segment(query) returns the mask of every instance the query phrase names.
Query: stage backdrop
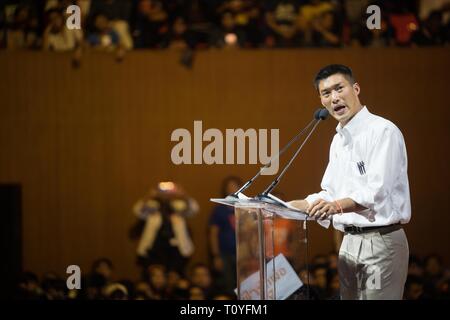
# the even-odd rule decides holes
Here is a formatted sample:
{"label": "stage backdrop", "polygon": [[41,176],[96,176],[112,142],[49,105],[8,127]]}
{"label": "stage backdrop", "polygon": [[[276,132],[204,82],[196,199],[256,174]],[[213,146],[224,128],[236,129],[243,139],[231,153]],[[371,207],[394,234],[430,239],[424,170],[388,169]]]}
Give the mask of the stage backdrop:
{"label": "stage backdrop", "polygon": [[[448,208],[449,174],[449,94],[450,49],[397,49],[378,50],[306,50],[210,51],[197,53],[191,70],[179,64],[180,53],[167,51],[140,51],[129,53],[122,63],[117,63],[112,55],[97,53],[86,54],[79,69],[73,69],[70,64],[70,55],[34,52],[0,52],[0,183],[21,183],[23,199],[23,249],[24,267],[37,272],[54,271],[63,275],[68,264],[78,264],[86,272],[95,258],[106,256],[113,260],[119,277],[137,277],[138,271],[135,265],[135,243],[128,238],[128,231],[135,220],[131,210],[135,201],[162,180],[178,181],[200,204],[200,213],[189,220],[196,246],[193,261],[207,261],[207,221],[213,205],[207,199],[219,196],[221,180],[229,174],[250,178],[260,165],[174,165],[171,161],[170,152],[175,143],[170,142],[171,131],[185,127],[193,133],[193,120],[203,120],[203,128],[233,129],[238,128],[280,128],[280,145],[285,143],[310,120],[320,101],[311,83],[315,72],[326,63],[343,63],[351,66],[361,87],[361,100],[371,111],[395,122],[404,133],[409,157],[409,173],[412,203],[412,221],[406,228],[411,251],[419,254],[440,253],[450,263],[450,213]],[[329,144],[335,131],[336,122],[332,118],[321,125],[277,189],[285,199],[300,198],[318,189],[327,161]],[[330,252],[333,248],[331,231],[313,225],[310,235],[311,255]],[[262,177],[247,193],[256,195],[273,178]]]}

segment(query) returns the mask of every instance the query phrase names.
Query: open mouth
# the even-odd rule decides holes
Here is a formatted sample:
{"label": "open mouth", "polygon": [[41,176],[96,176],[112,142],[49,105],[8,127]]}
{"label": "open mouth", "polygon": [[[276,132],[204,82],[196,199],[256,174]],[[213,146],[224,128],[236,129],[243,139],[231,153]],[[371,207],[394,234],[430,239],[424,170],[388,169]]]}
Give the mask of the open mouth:
{"label": "open mouth", "polygon": [[338,105],[333,108],[333,109],[336,114],[342,114],[345,110],[346,106],[344,105]]}

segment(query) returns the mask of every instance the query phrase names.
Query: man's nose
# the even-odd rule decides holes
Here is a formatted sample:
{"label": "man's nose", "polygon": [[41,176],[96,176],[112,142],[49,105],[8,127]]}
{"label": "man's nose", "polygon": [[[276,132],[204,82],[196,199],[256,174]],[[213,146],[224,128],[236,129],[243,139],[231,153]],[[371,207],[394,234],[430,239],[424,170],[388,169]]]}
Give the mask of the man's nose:
{"label": "man's nose", "polygon": [[332,97],[332,102],[334,103],[338,103],[339,101],[339,96],[337,92],[335,91],[333,91],[331,95]]}

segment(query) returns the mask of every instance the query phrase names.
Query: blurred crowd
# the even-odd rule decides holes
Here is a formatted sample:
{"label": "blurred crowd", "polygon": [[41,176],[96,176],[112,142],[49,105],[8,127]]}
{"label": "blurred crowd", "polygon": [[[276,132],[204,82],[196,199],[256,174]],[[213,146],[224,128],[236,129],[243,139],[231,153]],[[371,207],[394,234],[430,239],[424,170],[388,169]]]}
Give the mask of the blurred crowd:
{"label": "blurred crowd", "polygon": [[[399,46],[439,46],[448,45],[450,37],[450,0],[381,0],[377,1],[361,0],[85,0],[5,0],[0,3],[0,48],[15,49],[39,49],[57,51],[67,51],[82,48],[92,48],[104,50],[127,50],[145,48],[157,49],[174,48],[196,49],[232,47],[251,48],[322,47],[346,47],[351,46],[376,47]],[[73,3],[81,8],[81,29],[68,30],[66,20],[70,16],[65,9]],[[370,14],[366,13],[367,6],[377,4],[381,10],[380,29],[368,30],[366,23]]]}
{"label": "blurred crowd", "polygon": [[[49,300],[176,300],[236,300],[236,221],[233,207],[217,204],[210,214],[208,223],[207,240],[202,243],[194,243],[187,220],[198,212],[198,203],[177,183],[167,181],[159,183],[133,205],[133,211],[137,221],[130,229],[130,239],[136,240],[136,266],[140,271],[139,279],[119,279],[115,274],[113,262],[109,259],[104,257],[93,262],[90,272],[82,274],[81,289],[69,290],[65,279],[53,272],[46,273],[40,278],[32,272],[24,272],[18,282],[14,295],[16,299]],[[299,259],[304,253],[297,245],[302,240],[295,236],[298,232],[292,224],[294,220],[284,219],[274,219],[274,254],[284,254],[303,284],[287,299],[339,300],[338,254],[334,252],[324,255],[316,255],[305,265],[306,257]],[[434,254],[426,257],[410,255],[408,274],[404,292],[404,299],[412,300],[425,299],[450,299],[450,269],[446,268],[440,256]],[[237,191],[243,182],[237,177],[229,176],[222,181],[221,196],[224,197]],[[192,263],[191,258],[195,248],[206,246],[208,254],[207,263]]]}
{"label": "blurred crowd", "polygon": [[[80,290],[68,290],[65,279],[54,273],[47,273],[40,277],[30,272],[22,273],[14,298],[19,299],[44,300],[177,300],[236,300],[236,295],[232,292],[225,290],[219,285],[213,271],[208,265],[199,263],[190,267],[186,274],[167,269],[162,265],[157,264],[149,265],[139,280],[119,279],[115,276],[113,263],[108,258],[101,258],[94,262],[91,271],[87,276],[83,277]],[[436,254],[425,257],[411,256],[409,266],[408,276],[404,293],[404,300],[450,299],[450,270],[445,268],[440,257]],[[308,270],[304,267],[299,273],[300,278],[307,284],[308,272],[310,287],[304,286],[295,292],[289,299],[308,298],[318,300],[339,300],[339,281],[337,271],[337,256],[334,252],[328,255],[319,255],[313,258]]]}
{"label": "blurred crowd", "polygon": [[108,258],[100,258],[94,262],[90,273],[82,278],[80,290],[76,289],[71,290],[67,289],[66,280],[54,273],[45,273],[40,280],[37,275],[31,272],[22,273],[14,298],[32,300],[170,300],[203,300],[207,299],[224,300],[232,300],[235,296],[216,288],[208,266],[199,263],[191,267],[187,275],[181,274],[175,270],[169,270],[159,264],[150,264],[144,271],[141,278],[137,281],[126,279],[116,279],[113,264]]}

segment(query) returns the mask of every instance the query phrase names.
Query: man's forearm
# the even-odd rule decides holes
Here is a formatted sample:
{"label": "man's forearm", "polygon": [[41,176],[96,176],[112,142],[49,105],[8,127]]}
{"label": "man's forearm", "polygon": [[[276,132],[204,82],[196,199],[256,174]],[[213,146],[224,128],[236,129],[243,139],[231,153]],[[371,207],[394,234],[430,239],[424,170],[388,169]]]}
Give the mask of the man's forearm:
{"label": "man's forearm", "polygon": [[[366,208],[360,205],[350,198],[345,198],[337,200],[336,201],[337,205],[332,202],[329,203],[332,204],[336,207],[337,211],[336,213],[340,213],[340,209],[342,208],[342,213],[351,212],[357,212],[365,210]],[[308,212],[314,207],[314,204],[310,204],[305,200],[294,200],[288,203],[295,207],[301,211]]]}
{"label": "man's forearm", "polygon": [[343,212],[357,212],[365,210],[366,208],[360,205],[350,198],[344,198],[336,201],[340,206],[341,207]]}

